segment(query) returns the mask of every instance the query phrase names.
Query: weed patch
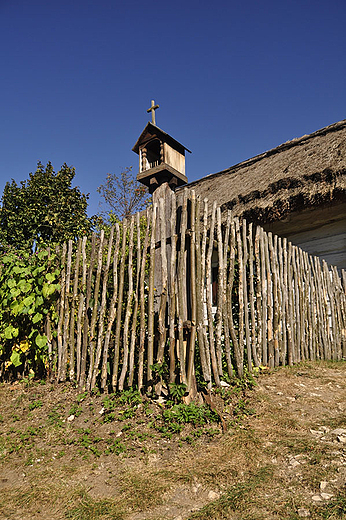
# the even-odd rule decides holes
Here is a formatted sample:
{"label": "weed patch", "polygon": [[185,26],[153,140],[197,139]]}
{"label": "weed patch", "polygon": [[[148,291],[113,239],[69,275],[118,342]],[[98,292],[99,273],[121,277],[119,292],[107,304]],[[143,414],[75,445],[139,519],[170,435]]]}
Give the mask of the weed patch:
{"label": "weed patch", "polygon": [[78,501],[77,505],[69,506],[66,511],[65,516],[68,520],[123,520],[124,516],[119,507],[119,505],[107,499],[103,499],[97,500],[92,498],[85,490],[81,490],[74,495],[72,501]]}
{"label": "weed patch", "polygon": [[[233,512],[240,513],[247,511],[257,502],[258,488],[263,487],[273,475],[273,469],[269,466],[261,469],[255,474],[250,476],[246,481],[234,485],[218,499],[210,503],[199,511],[189,516],[188,519],[191,520],[219,520],[229,518],[229,513]],[[241,519],[255,520],[255,516],[250,516],[251,513],[246,515],[242,515]]]}

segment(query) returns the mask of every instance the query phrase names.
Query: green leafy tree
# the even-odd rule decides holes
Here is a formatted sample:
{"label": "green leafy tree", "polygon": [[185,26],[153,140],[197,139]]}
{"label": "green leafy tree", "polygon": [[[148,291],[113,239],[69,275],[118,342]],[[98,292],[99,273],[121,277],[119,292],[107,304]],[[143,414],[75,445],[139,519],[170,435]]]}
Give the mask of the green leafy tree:
{"label": "green leafy tree", "polygon": [[35,173],[30,173],[27,181],[21,181],[19,187],[14,180],[6,184],[1,201],[3,205],[0,209],[0,247],[13,246],[17,248],[32,249],[35,244],[43,243],[47,244],[60,243],[70,239],[75,239],[89,232],[91,227],[91,222],[86,213],[88,195],[83,194],[78,187],[72,187],[71,183],[75,175],[75,169],[64,164],[56,174],[50,161],[45,167],[39,162]]}
{"label": "green leafy tree", "polygon": [[108,207],[106,214],[108,220],[111,224],[117,220],[121,220],[130,216],[135,213],[145,209],[150,201],[150,197],[147,188],[138,182],[132,171],[132,167],[128,167],[120,173],[120,175],[112,173],[107,174],[106,182],[98,187],[97,191],[101,194]]}

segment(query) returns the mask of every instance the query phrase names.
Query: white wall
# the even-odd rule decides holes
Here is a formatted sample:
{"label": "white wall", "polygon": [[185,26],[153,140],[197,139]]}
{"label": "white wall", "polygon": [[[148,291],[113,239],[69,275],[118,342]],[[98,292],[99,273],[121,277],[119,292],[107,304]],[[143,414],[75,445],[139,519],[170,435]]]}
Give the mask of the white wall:
{"label": "white wall", "polygon": [[264,225],[264,229],[283,237],[287,237],[293,244],[298,246],[305,250],[311,254],[319,256],[327,261],[330,265],[335,265],[340,268],[346,269],[346,203],[339,203],[329,207],[314,209],[309,208],[300,212],[292,213],[287,219],[277,222]]}

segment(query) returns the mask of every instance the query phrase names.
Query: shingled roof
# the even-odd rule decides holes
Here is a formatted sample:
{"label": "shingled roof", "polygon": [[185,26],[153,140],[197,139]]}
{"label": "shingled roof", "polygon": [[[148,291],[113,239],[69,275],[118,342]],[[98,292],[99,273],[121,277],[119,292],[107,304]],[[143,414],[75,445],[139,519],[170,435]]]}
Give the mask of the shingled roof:
{"label": "shingled roof", "polygon": [[233,214],[260,223],[270,222],[284,218],[289,212],[318,205],[325,205],[338,201],[346,201],[346,119],[313,133],[287,142],[271,150],[222,171],[188,184],[185,188],[194,189],[197,195],[218,203],[222,209],[231,209]]}

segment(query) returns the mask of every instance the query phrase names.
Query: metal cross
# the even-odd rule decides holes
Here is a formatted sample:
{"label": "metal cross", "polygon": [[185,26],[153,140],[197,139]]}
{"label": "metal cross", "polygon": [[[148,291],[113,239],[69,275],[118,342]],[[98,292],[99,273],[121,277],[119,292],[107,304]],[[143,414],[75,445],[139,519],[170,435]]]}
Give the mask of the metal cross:
{"label": "metal cross", "polygon": [[155,104],[154,100],[151,100],[151,107],[148,109],[147,110],[148,114],[150,111],[152,114],[152,124],[156,126],[155,115],[155,110],[159,108],[159,105],[155,105]]}

